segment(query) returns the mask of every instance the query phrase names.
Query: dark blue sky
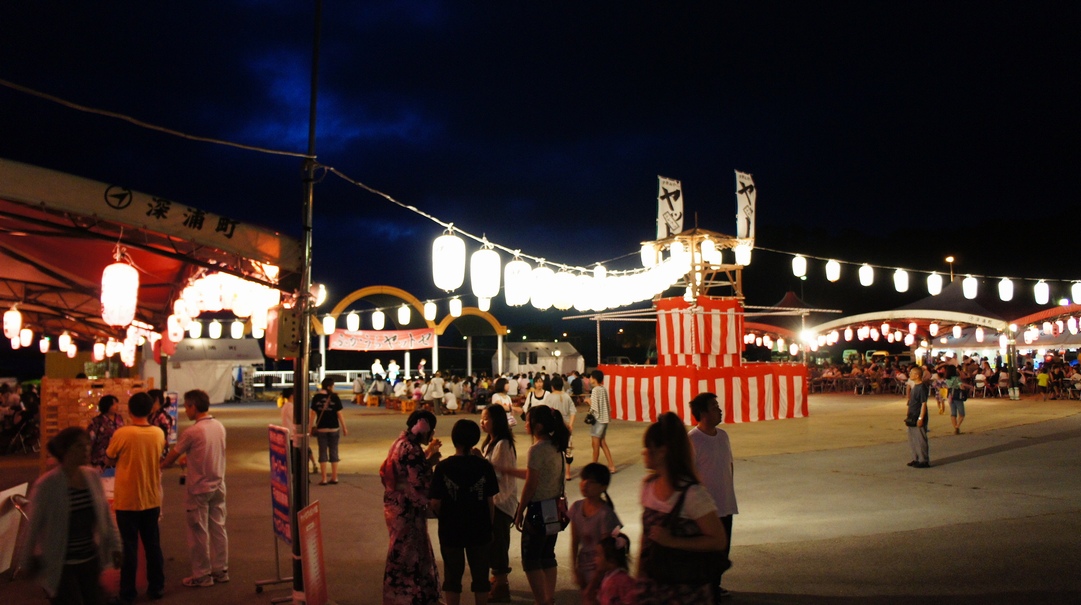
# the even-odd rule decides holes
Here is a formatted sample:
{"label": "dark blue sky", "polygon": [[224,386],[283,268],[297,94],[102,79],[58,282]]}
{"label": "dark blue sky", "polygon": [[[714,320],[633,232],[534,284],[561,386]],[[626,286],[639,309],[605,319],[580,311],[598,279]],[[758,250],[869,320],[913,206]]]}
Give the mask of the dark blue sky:
{"label": "dark blue sky", "polygon": [[[758,187],[758,244],[764,247],[914,269],[947,271],[944,256],[956,255],[958,272],[1066,279],[1081,277],[1074,263],[1081,154],[1079,11],[1074,3],[797,2],[398,2],[327,2],[324,10],[317,151],[320,161],[425,211],[512,248],[564,263],[583,264],[636,252],[640,241],[653,239],[658,174],[683,180],[688,212],[704,228],[734,233],[734,168],[753,173]],[[0,10],[0,77],[59,97],[193,134],[297,152],[306,150],[313,6],[312,2],[216,2],[4,3]],[[300,161],[188,141],[71,109],[0,87],[0,156],[156,194],[300,236]],[[329,282],[333,298],[372,283],[399,285],[423,298],[439,296],[431,282],[429,251],[438,226],[328,175],[315,189],[315,279]],[[802,292],[812,303],[853,312],[898,306],[923,295],[921,277],[907,296],[893,293],[883,272],[870,292],[855,285],[854,269],[836,286],[823,281],[818,263]],[[748,303],[769,305],[800,284],[791,277],[786,258],[760,251],[745,275]]]}

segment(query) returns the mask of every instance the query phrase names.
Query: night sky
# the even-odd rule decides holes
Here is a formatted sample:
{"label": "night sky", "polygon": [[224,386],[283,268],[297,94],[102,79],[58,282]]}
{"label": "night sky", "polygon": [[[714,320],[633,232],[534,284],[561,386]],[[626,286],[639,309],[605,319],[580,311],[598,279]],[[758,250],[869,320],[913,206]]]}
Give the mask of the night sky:
{"label": "night sky", "polygon": [[[752,173],[758,188],[757,246],[853,262],[948,273],[945,255],[954,254],[958,273],[1065,280],[1081,278],[1077,263],[1081,56],[1077,3],[815,2],[325,2],[320,62],[317,155],[320,162],[465,230],[552,261],[578,265],[613,259],[610,269],[635,268],[639,242],[655,238],[657,175],[683,180],[687,225],[735,234],[734,169]],[[293,152],[307,150],[313,2],[4,2],[0,9],[0,78],[83,105],[111,111],[186,133]],[[0,87],[0,156],[117,184],[301,236],[301,160],[175,138]],[[391,284],[425,298],[442,297],[431,282],[430,246],[441,227],[328,174],[315,188],[314,278],[329,283],[332,301],[366,285]],[[924,296],[923,275],[914,275],[912,291],[898,295],[882,270],[870,290],[857,285],[854,266],[846,266],[840,284],[825,282],[821,262],[812,262],[807,282],[792,278],[788,256],[757,250],[745,276],[748,304],[768,305],[792,289],[812,304],[856,313],[899,306]],[[559,312],[509,312],[499,299],[492,311],[510,325],[555,320]],[[1030,297],[1030,282],[1019,286],[1019,297]]]}

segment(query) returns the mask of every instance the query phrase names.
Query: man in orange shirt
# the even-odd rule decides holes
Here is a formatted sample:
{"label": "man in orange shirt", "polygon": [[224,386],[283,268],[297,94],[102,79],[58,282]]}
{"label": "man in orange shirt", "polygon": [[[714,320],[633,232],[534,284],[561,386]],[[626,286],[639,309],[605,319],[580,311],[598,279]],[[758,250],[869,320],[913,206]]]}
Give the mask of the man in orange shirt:
{"label": "man in orange shirt", "polygon": [[128,402],[131,424],[118,428],[112,437],[105,455],[116,465],[114,493],[114,505],[117,523],[123,546],[119,597],[114,601],[119,605],[130,605],[137,597],[136,580],[138,561],[138,541],[142,540],[147,565],[148,597],[155,600],[162,598],[164,590],[164,562],[161,548],[158,520],[160,515],[162,498],[160,462],[165,445],[165,436],[161,429],[149,423],[148,418],[153,406],[153,399],[147,393],[135,393]]}

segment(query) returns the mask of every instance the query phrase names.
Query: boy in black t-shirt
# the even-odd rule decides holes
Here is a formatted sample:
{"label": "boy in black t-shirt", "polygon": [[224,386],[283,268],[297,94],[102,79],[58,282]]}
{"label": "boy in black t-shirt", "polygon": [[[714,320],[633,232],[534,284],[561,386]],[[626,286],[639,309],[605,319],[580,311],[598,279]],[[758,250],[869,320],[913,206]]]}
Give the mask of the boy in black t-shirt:
{"label": "boy in black t-shirt", "polygon": [[455,454],[441,462],[435,469],[429,496],[431,507],[438,517],[438,531],[441,553],[445,564],[443,590],[449,604],[459,603],[462,589],[461,579],[468,559],[472,581],[471,589],[478,603],[486,602],[491,585],[488,576],[494,507],[493,496],[499,492],[498,482],[493,466],[482,457],[471,455],[471,450],[479,442],[481,430],[473,420],[462,419],[454,425],[451,436],[455,449]]}

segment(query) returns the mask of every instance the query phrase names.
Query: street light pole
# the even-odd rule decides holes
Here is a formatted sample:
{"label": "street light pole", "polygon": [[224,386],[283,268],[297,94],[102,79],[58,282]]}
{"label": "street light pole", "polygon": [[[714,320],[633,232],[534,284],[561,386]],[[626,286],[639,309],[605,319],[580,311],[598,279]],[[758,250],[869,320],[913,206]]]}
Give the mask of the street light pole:
{"label": "street light pole", "polygon": [[296,304],[300,323],[299,336],[299,350],[294,372],[294,414],[293,423],[299,435],[292,440],[291,462],[294,471],[290,512],[293,590],[292,601],[298,605],[304,603],[305,599],[298,512],[308,505],[308,461],[307,457],[309,434],[309,366],[311,350],[311,315],[314,308],[311,291],[313,194],[315,170],[316,114],[319,53],[321,29],[322,0],[316,0],[314,26],[307,157],[304,163],[303,221],[304,241],[300,289]]}
{"label": "street light pole", "polygon": [[954,278],[953,265],[955,259],[952,255],[946,257],[945,260],[949,265],[950,273],[950,282],[952,283]]}

